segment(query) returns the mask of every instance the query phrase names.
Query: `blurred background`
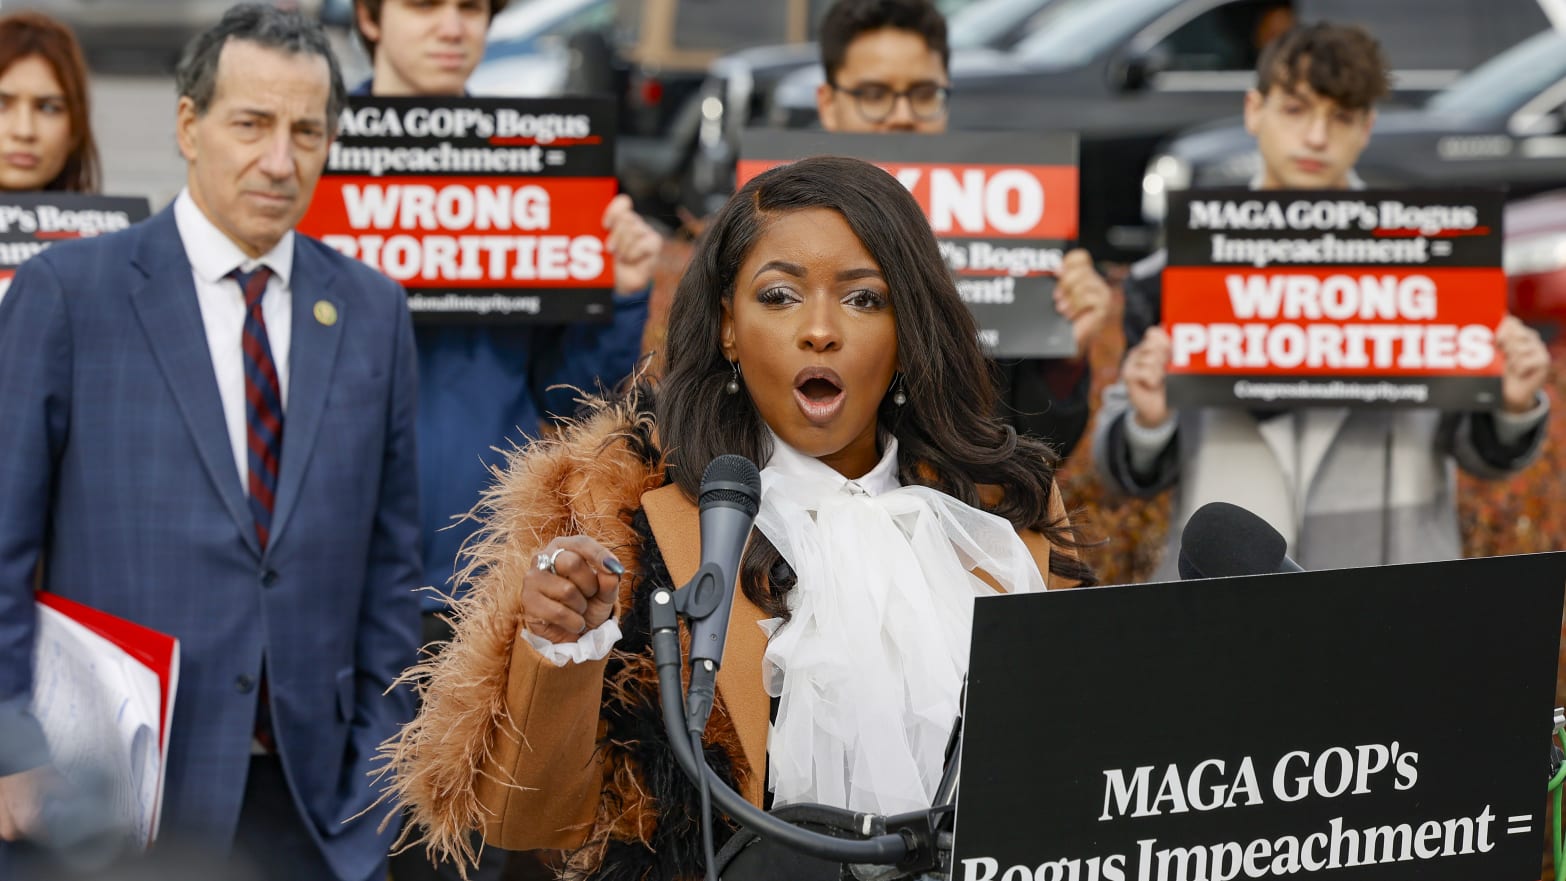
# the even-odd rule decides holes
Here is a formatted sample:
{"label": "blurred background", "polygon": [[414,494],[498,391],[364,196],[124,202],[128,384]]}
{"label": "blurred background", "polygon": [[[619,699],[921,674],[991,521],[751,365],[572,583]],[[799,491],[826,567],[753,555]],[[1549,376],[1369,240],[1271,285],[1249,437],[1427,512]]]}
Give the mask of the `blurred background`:
{"label": "blurred background", "polygon": [[[1542,462],[1504,484],[1467,482],[1463,508],[1469,554],[1566,548],[1566,413],[1561,326],[1566,320],[1566,0],[939,0],[951,24],[952,129],[1070,130],[1081,133],[1082,241],[1112,279],[1157,247],[1166,194],[1190,186],[1245,184],[1259,166],[1238,117],[1261,44],[1291,20],[1361,23],[1382,41],[1393,69],[1394,88],[1358,170],[1371,186],[1503,186],[1509,190],[1505,255],[1513,312],[1541,329],[1555,351],[1553,439]],[[748,126],[813,127],[820,66],[813,34],[829,0],[514,0],[492,23],[485,58],[470,83],[474,94],[512,96],[610,93],[620,105],[619,174],[623,189],[670,234],[645,345],[659,347],[668,299],[701,223],[731,192],[738,134]],[[92,67],[94,128],[100,133],[108,194],[148,195],[157,209],[178,193],[184,168],[173,145],[173,63],[186,37],[218,19],[229,0],[4,0],[4,9],[36,7],[71,23],[82,38]],[[1145,576],[1163,528],[1163,503],[1115,499],[1096,486],[1086,445],[1074,452],[1065,472],[1067,499],[1081,507],[1090,530],[1105,540],[1092,561],[1111,583]],[[368,76],[368,62],[351,34],[351,0],[277,0],[327,23],[351,86]],[[1123,342],[1110,332],[1092,355],[1098,386],[1114,380]]]}

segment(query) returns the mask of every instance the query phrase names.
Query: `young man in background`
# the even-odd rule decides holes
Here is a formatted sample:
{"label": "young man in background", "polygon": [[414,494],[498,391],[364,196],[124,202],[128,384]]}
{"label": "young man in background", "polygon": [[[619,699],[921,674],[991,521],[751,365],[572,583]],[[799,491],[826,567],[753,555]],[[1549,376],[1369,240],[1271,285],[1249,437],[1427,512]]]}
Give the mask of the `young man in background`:
{"label": "young man in background", "polygon": [[[608,324],[528,325],[415,325],[419,370],[419,471],[425,582],[444,588],[454,572],[459,550],[478,524],[462,517],[476,505],[507,450],[536,436],[549,420],[573,414],[576,389],[611,387],[633,371],[640,354],[654,264],[663,240],[633,209],[629,197],[618,195],[602,216],[615,269],[613,320]],[[506,0],[354,0],[357,31],[372,60],[372,78],[354,90],[355,96],[465,96],[467,80],[481,59],[490,22]],[[396,881],[457,876],[453,866],[431,867],[420,851],[410,851],[392,860]],[[424,636],[427,642],[447,640],[451,629],[438,617],[446,602],[433,593],[424,597]],[[506,859],[503,851],[489,850],[471,878],[498,878]]]}
{"label": "young man in background", "polygon": [[[548,420],[573,413],[575,389],[611,386],[630,373],[639,357],[653,265],[663,240],[632,208],[628,197],[618,195],[603,214],[609,250],[615,261],[614,320],[608,324],[416,326],[420,373],[420,477],[422,489],[426,579],[441,586],[451,577],[458,550],[475,525],[470,521],[453,522],[477,503],[504,448],[531,439]],[[365,96],[463,96],[466,82],[481,58],[488,24],[505,4],[497,0],[355,0],[357,31],[372,59],[372,77],[351,93]],[[444,638],[443,629],[434,615],[443,605],[431,597],[425,605],[432,637]]]}
{"label": "young man in background", "polygon": [[[945,19],[929,0],[838,0],[825,16],[819,33],[825,80],[817,89],[818,117],[828,132],[943,134],[947,129],[949,47]],[[1093,269],[1087,251],[1075,248],[1064,256],[1053,305],[1073,326],[1077,355],[1067,358],[998,361],[1002,414],[1016,429],[1052,443],[1064,458],[1075,447],[1085,429],[1089,414],[1090,372],[1087,367],[1087,349],[1105,321],[1110,289]]]}
{"label": "young man in background", "polygon": [[[1128,347],[1120,383],[1106,390],[1094,441],[1095,460],[1106,482],[1124,492],[1149,497],[1176,486],[1166,549],[1153,581],[1174,578],[1180,534],[1192,511],[1211,501],[1227,501],[1255,512],[1286,536],[1290,555],[1306,568],[1340,568],[1460,557],[1454,464],[1479,477],[1500,478],[1522,469],[1536,457],[1544,440],[1548,403],[1541,390],[1548,373],[1549,356],[1538,334],[1508,314],[1497,327],[1496,344],[1504,363],[1501,400],[1494,409],[1468,412],[1360,407],[1270,409],[1208,408],[1173,411],[1167,399],[1166,382],[1171,340],[1160,327],[1163,254],[1140,263],[1127,285],[1126,332]],[[1255,87],[1245,95],[1245,127],[1256,139],[1263,170],[1252,183],[1254,189],[1345,189],[1362,187],[1352,168],[1371,137],[1377,101],[1389,91],[1385,62],[1378,43],[1361,29],[1322,23],[1291,28],[1262,53]]]}

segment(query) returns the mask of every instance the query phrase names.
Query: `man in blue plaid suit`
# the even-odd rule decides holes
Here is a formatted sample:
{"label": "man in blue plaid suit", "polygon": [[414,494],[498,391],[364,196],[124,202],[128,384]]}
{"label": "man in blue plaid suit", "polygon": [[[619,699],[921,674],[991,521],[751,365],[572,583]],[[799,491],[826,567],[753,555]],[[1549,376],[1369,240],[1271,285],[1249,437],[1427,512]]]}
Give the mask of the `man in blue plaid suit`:
{"label": "man in blue plaid suit", "polygon": [[20,268],[0,310],[0,721],[10,734],[0,753],[0,836],[28,833],[47,756],[37,733],[26,735],[36,623],[32,594],[40,566],[43,588],[178,637],[183,655],[166,775],[162,838],[215,851],[247,853],[269,878],[361,880],[383,875],[390,833],[378,832],[370,770],[377,745],[411,715],[411,697],[390,683],[416,657],[420,576],[415,444],[416,360],[403,290],[375,272],[291,230],[312,197],[346,93],[329,46],[317,25],[268,5],[239,6],[193,43],[180,67],[177,142],[188,163],[187,186],[170,208],[126,232],[55,246]]}

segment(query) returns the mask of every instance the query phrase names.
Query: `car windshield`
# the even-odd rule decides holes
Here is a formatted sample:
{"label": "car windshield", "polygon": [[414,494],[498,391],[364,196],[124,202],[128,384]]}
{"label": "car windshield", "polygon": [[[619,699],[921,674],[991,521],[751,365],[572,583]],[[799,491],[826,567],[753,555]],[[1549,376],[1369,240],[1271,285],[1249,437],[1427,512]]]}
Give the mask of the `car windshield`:
{"label": "car windshield", "polygon": [[1026,63],[1065,67],[1078,66],[1086,63],[1111,46],[1117,44],[1162,12],[1175,5],[1176,0],[1123,0],[1119,3],[1100,0],[1058,0],[1044,10],[1032,27],[1032,34],[1017,45],[1013,54]]}
{"label": "car windshield", "polygon": [[552,32],[559,24],[585,9],[606,5],[609,0],[525,0],[520,3],[514,3],[495,17],[487,34],[487,42],[491,44],[534,39],[544,34]]}
{"label": "car windshield", "polygon": [[1443,91],[1431,97],[1425,106],[1432,113],[1472,116],[1510,113],[1548,86],[1566,76],[1566,36],[1551,29],[1531,37],[1472,70]]}
{"label": "car windshield", "polygon": [[962,50],[993,46],[1027,18],[1045,7],[1051,0],[976,0],[948,17],[948,42],[953,50]]}

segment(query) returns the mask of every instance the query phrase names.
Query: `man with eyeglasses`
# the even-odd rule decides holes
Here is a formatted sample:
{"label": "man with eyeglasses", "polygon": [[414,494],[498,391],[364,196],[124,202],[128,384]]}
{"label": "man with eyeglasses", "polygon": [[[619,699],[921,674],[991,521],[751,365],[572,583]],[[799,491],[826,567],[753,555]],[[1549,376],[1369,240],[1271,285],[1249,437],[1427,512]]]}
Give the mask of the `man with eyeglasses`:
{"label": "man with eyeglasses", "polygon": [[949,57],[945,20],[934,6],[920,0],[841,0],[831,7],[821,25],[820,43],[826,80],[817,90],[818,112],[823,129],[836,132],[914,132],[933,135],[946,131]]}
{"label": "man with eyeglasses", "polygon": [[[821,127],[832,132],[941,134],[947,130],[949,49],[945,19],[929,0],[838,0],[826,14],[819,32],[825,80],[816,93]],[[1064,458],[1076,446],[1088,421],[1090,377],[1085,355],[1092,339],[1104,324],[1109,300],[1109,287],[1094,270],[1088,252],[1077,248],[1065,255],[1055,295],[1055,306],[1073,325],[1078,357],[999,362],[1001,413],[1018,430],[1052,443]]]}

